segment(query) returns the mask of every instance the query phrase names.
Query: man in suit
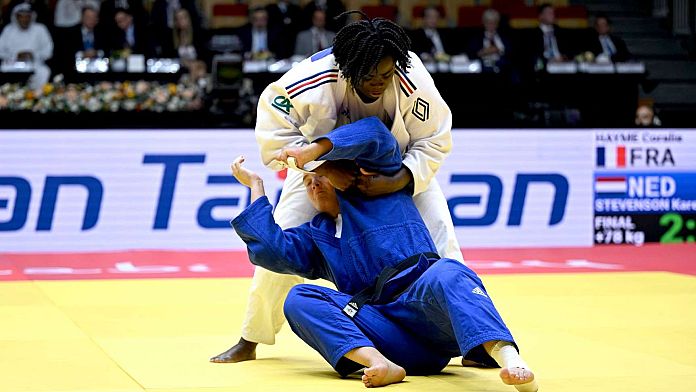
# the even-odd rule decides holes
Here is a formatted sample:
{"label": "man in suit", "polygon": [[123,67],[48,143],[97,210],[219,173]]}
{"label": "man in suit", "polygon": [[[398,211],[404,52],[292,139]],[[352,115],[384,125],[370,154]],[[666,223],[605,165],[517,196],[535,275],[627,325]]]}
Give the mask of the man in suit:
{"label": "man in suit", "polygon": [[133,15],[129,9],[120,9],[115,12],[114,20],[118,28],[116,34],[114,34],[111,48],[112,52],[127,50],[131,53],[142,54],[148,54],[147,36],[142,26],[136,22]]}
{"label": "man in suit", "polygon": [[78,52],[81,52],[81,57],[86,58],[92,58],[97,57],[98,51],[107,49],[107,37],[99,24],[98,10],[90,6],[85,6],[81,11],[81,21],[79,25],[73,27],[61,29],[60,35],[63,39],[56,42],[57,56],[55,66],[55,72],[59,72],[68,75],[75,72],[75,57]]}
{"label": "man in suit", "polygon": [[82,9],[81,24],[71,29],[69,37],[71,48],[71,54],[74,58],[75,52],[82,51],[84,57],[95,57],[98,50],[103,50],[105,47],[105,38],[103,32],[99,26],[98,10],[89,6]]}
{"label": "man in suit", "polygon": [[539,27],[531,31],[528,45],[529,54],[533,55],[533,62],[543,61],[543,63],[564,61],[572,57],[572,49],[566,33],[555,24],[555,11],[551,4],[545,3],[540,6],[538,15],[539,23]]}
{"label": "man in suit", "polygon": [[500,15],[495,9],[487,9],[482,16],[483,30],[477,33],[470,43],[468,50],[468,54],[470,58],[476,58],[480,59],[485,70],[499,72],[510,63],[508,60],[511,45],[507,39],[500,34],[498,29],[500,20]]}
{"label": "man in suit", "polygon": [[279,29],[268,25],[268,12],[263,7],[255,7],[250,10],[249,23],[239,29],[238,34],[240,40],[242,44],[242,49],[246,56],[250,58],[262,60],[270,58],[286,58],[292,53],[283,47]]}
{"label": "man in suit", "polygon": [[327,18],[326,24],[328,29],[332,31],[337,31],[345,25],[347,20],[346,15],[336,20],[335,18],[347,10],[346,9],[341,0],[312,0],[305,5],[302,11],[303,14],[302,29],[310,28],[312,24],[312,19],[315,10],[319,9],[325,11]]}
{"label": "man in suit", "polygon": [[450,56],[454,50],[453,49],[450,41],[445,29],[439,29],[438,26],[441,16],[437,7],[431,6],[425,8],[423,12],[423,28],[413,31],[413,51],[418,54],[423,61],[448,61]]}
{"label": "man in suit", "polygon": [[611,23],[607,16],[599,15],[595,17],[594,31],[590,45],[590,51],[597,57],[601,56],[615,62],[620,62],[628,60],[631,56],[624,41],[617,36],[611,33]]}
{"label": "man in suit", "polygon": [[316,9],[314,13],[312,21],[313,25],[310,29],[300,32],[297,37],[295,45],[295,54],[307,57],[315,53],[332,46],[335,37],[335,33],[325,29],[326,19],[326,13],[322,10]]}

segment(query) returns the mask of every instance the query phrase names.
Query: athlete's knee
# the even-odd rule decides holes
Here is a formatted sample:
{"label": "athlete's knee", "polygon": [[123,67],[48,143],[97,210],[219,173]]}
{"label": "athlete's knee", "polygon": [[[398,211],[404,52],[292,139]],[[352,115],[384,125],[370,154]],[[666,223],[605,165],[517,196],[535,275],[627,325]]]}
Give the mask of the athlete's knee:
{"label": "athlete's knee", "polygon": [[458,286],[464,281],[471,281],[479,286],[481,283],[480,279],[474,271],[458,261],[453,259],[443,258],[438,261],[430,267],[426,273],[433,282],[447,286],[453,285]]}
{"label": "athlete's knee", "polygon": [[318,290],[317,291],[318,286],[307,284],[298,284],[291,288],[285,300],[283,309],[285,316],[288,320],[295,319],[300,316],[300,313],[305,313],[310,306],[307,304],[312,302],[317,298]]}

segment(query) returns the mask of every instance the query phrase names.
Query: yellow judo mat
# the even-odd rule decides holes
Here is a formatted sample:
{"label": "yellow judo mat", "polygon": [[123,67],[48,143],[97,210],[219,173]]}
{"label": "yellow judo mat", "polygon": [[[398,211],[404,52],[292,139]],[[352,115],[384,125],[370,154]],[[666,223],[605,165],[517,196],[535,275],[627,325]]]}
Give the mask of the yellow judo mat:
{"label": "yellow judo mat", "polygon": [[[225,350],[238,340],[250,279],[238,279],[97,280],[12,282],[0,283],[0,391],[192,392],[241,391],[356,391],[364,388],[357,375],[344,380],[337,377],[321,357],[297,338],[285,324],[275,346],[259,346],[258,360],[235,364],[208,363],[208,358]],[[580,274],[488,275],[482,279],[520,346],[524,358],[534,370],[542,391],[577,392],[581,391],[692,392],[696,387],[696,276],[667,273],[594,273]],[[442,374],[425,377],[407,376],[405,382],[385,387],[395,391],[516,391],[500,382],[495,369],[462,368],[455,358]]]}

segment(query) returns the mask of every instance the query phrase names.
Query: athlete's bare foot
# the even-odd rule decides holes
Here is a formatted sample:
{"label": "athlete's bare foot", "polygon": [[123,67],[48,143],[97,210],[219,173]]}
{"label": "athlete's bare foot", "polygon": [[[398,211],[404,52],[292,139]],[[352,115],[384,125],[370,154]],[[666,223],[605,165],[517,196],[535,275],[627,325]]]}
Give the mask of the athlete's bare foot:
{"label": "athlete's bare foot", "polygon": [[530,370],[518,367],[512,367],[510,368],[502,368],[499,374],[502,381],[508,385],[515,385],[518,391],[529,392],[535,392],[539,389],[534,379],[534,373]]}
{"label": "athlete's bare foot", "polygon": [[238,343],[226,351],[211,358],[210,357],[210,362],[219,363],[233,363],[251,360],[256,360],[256,353],[255,351],[257,343],[247,341],[241,337]]}
{"label": "athlete's bare foot", "polygon": [[363,382],[367,388],[386,386],[387,385],[400,382],[405,378],[406,374],[405,370],[401,367],[386,359],[384,361],[380,361],[365,369],[362,378]]}

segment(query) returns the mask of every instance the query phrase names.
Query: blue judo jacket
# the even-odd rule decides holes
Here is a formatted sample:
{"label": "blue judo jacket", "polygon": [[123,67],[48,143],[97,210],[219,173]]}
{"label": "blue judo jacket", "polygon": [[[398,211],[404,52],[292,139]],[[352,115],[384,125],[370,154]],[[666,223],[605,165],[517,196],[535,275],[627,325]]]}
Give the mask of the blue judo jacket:
{"label": "blue judo jacket", "polygon": [[[247,245],[248,254],[252,263],[275,272],[298,275],[310,279],[322,278],[333,282],[341,292],[352,295],[373,284],[376,278],[384,268],[394,266],[406,258],[421,253],[436,253],[436,248],[407,188],[395,193],[373,197],[362,195],[353,190],[336,191],[343,223],[341,238],[336,238],[336,223],[330,215],[320,213],[309,222],[298,227],[282,230],[275,222],[272,215],[272,207],[266,197],[259,198],[232,221],[233,228]],[[389,175],[396,173],[401,167],[401,158],[398,145],[390,131],[374,116],[337,128],[324,137],[333,142],[333,150],[323,156],[321,160],[354,160],[359,167]]]}

